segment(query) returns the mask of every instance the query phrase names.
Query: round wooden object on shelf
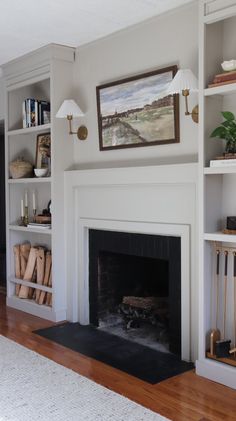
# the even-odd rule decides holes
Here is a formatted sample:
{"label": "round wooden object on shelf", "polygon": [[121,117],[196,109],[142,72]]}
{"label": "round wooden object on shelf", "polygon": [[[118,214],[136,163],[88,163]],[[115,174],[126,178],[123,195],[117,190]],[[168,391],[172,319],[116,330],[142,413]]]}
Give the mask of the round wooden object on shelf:
{"label": "round wooden object on shelf", "polygon": [[41,223],[43,224],[47,223],[51,223],[51,216],[49,215],[37,215],[35,218],[35,222],[37,223]]}
{"label": "round wooden object on shelf", "polygon": [[33,167],[31,163],[27,161],[26,162],[23,158],[19,158],[14,161],[11,162],[9,166],[10,174],[13,179],[23,178],[27,178],[32,176]]}

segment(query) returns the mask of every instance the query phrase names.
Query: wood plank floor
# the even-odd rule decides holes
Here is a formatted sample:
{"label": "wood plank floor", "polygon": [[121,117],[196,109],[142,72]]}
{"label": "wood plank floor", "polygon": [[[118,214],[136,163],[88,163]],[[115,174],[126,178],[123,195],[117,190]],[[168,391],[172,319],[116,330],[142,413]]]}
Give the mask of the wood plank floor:
{"label": "wood plank floor", "polygon": [[34,334],[33,330],[50,326],[52,323],[13,309],[5,307],[5,297],[0,294],[0,334],[9,338],[24,346],[37,352],[53,360],[58,363],[75,371],[114,391],[115,391],[174,421],[221,421],[225,420],[236,421],[236,391],[207,380],[195,375],[194,371],[188,372],[162,382],[156,385],[152,385],[106,365],[84,356]]}

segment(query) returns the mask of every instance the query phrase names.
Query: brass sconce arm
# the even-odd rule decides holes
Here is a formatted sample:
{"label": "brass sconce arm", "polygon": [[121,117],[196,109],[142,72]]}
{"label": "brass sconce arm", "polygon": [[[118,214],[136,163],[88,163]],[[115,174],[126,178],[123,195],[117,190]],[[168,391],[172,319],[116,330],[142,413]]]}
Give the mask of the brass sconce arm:
{"label": "brass sconce arm", "polygon": [[195,106],[192,110],[192,112],[189,112],[188,105],[188,97],[190,93],[189,89],[186,89],[182,90],[182,95],[184,96],[185,100],[185,115],[187,116],[191,115],[192,119],[195,123],[197,123],[199,122],[198,109],[198,105]]}
{"label": "brass sconce arm", "polygon": [[76,134],[79,140],[86,140],[86,139],[88,135],[88,131],[87,127],[83,125],[79,127],[77,131],[76,132],[72,130],[72,122],[73,116],[71,115],[67,115],[67,119],[69,123],[69,134],[71,135]]}

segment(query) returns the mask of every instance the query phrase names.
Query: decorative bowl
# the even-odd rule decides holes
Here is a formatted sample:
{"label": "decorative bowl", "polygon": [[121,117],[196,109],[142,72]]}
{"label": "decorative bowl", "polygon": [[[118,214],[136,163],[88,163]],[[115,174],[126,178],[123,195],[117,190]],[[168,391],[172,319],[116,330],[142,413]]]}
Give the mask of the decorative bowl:
{"label": "decorative bowl", "polygon": [[222,63],[221,64],[222,67],[224,71],[231,71],[236,70],[236,60],[228,60],[230,61],[225,61]]}
{"label": "decorative bowl", "polygon": [[48,168],[35,168],[34,171],[36,177],[42,177],[46,176],[48,172]]}

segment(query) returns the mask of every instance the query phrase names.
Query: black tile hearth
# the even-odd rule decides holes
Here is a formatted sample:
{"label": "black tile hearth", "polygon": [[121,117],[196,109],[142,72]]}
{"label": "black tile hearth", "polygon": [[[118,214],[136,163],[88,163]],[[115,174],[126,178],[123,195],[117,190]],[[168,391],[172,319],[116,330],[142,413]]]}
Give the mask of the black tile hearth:
{"label": "black tile hearth", "polygon": [[127,373],[151,384],[155,384],[186,371],[193,369],[193,364],[182,361],[175,355],[154,350],[140,344],[132,342],[117,336],[104,332],[93,326],[82,326],[77,323],[65,323],[65,324],[35,331],[35,333],[64,346]]}

